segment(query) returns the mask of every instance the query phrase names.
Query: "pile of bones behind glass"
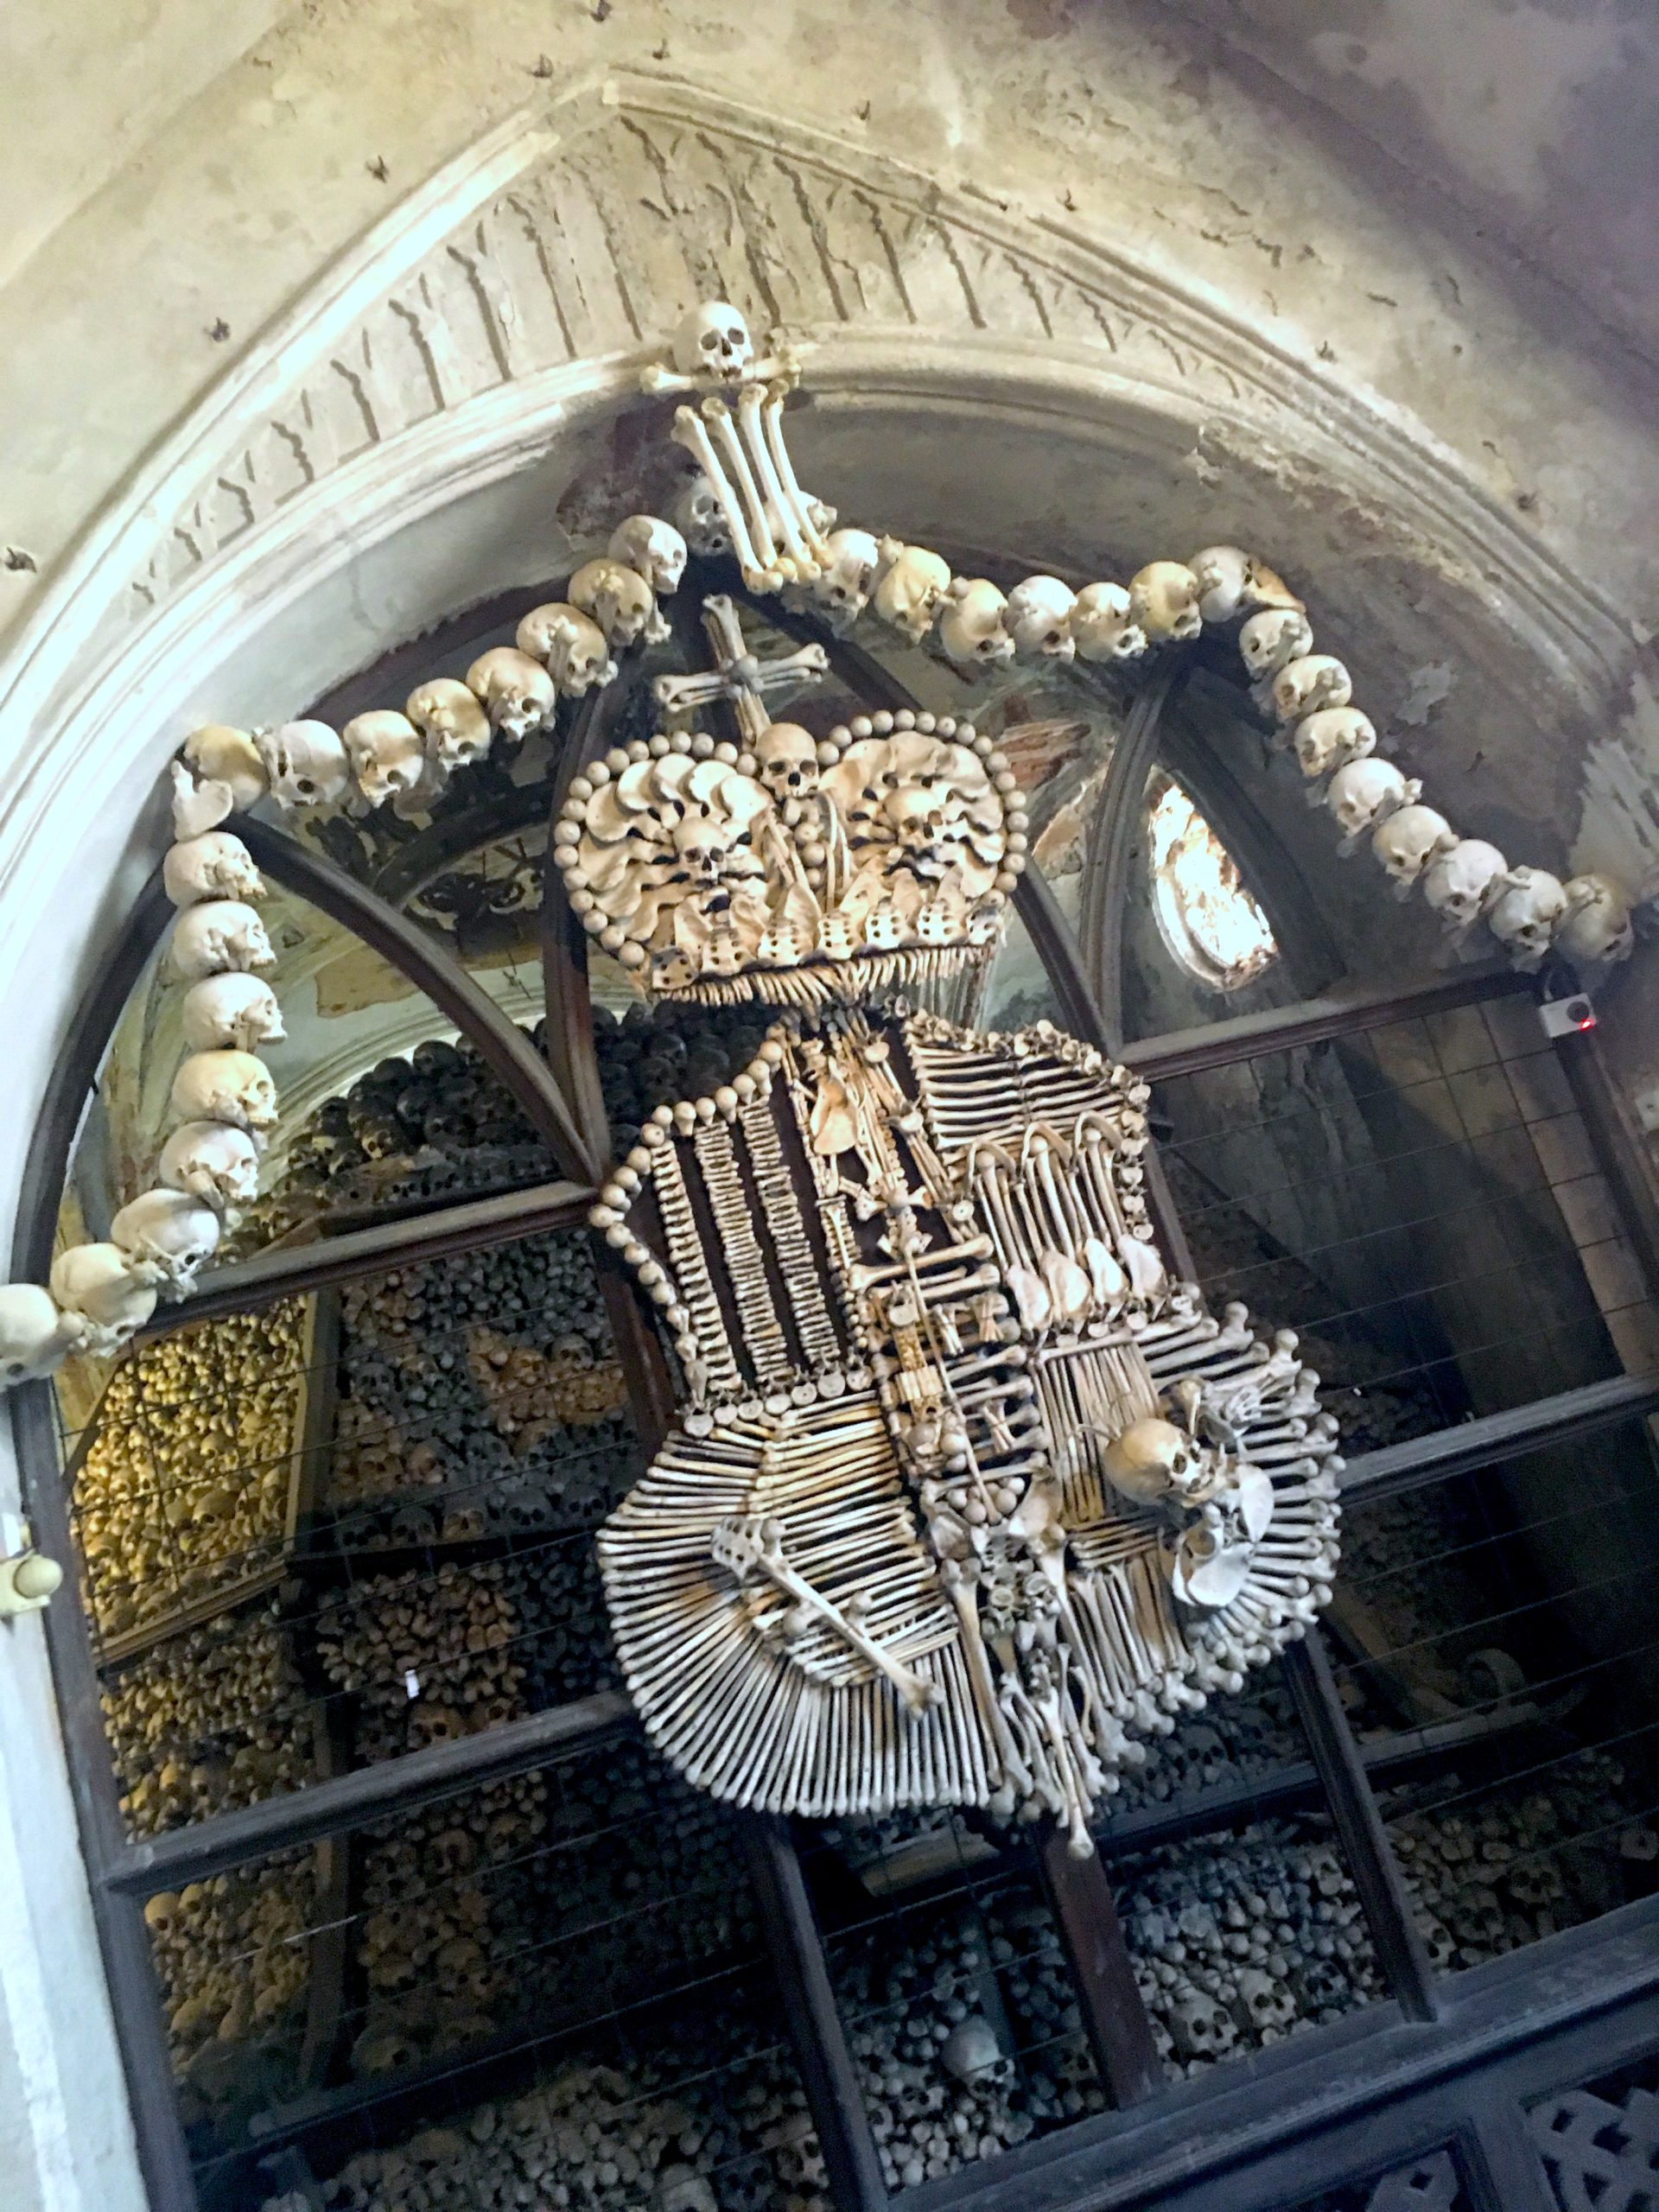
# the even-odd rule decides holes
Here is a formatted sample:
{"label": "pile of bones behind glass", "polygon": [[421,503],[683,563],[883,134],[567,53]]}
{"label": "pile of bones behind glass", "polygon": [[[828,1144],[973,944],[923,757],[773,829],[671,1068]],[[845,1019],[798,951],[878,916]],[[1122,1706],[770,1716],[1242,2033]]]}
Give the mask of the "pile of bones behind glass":
{"label": "pile of bones behind glass", "polygon": [[[1256,700],[1342,832],[1344,854],[1366,842],[1402,898],[1418,885],[1449,930],[1462,935],[1483,922],[1522,969],[1536,969],[1552,947],[1580,966],[1624,959],[1631,950],[1631,894],[1598,873],[1562,880],[1459,832],[1386,758],[1341,660],[1317,652],[1303,605],[1265,564],[1233,546],[1209,546],[1184,562],[1154,560],[1129,580],[1072,588],[1053,575],[1032,575],[1006,594],[987,578],[954,575],[937,552],[849,527],[798,486],[782,434],[782,410],[799,365],[778,346],[760,359],[738,310],[717,301],[694,308],[674,335],[669,365],[642,372],[646,392],[686,394],[670,433],[696,464],[667,518],[630,515],[569,581],[567,600],[536,607],[518,626],[516,645],[486,651],[460,681],[444,677],[418,684],[404,709],[361,714],[339,731],[315,719],[249,731],[214,724],[192,734],[173,766],[175,842],[163,863],[187,1048],[170,1098],[177,1122],[156,1161],[156,1182],[114,1215],[110,1238],[64,1249],[48,1284],[0,1286],[0,1388],[51,1373],[70,1351],[110,1354],[149,1319],[159,1295],[181,1298],[257,1187],[261,1149],[277,1117],[276,1091],[257,1049],[284,1035],[276,997],[258,974],[276,960],[256,907],[264,888],[246,845],[224,823],[269,798],[286,811],[395,810],[402,818],[424,819],[456,770],[481,760],[498,734],[518,741],[552,722],[560,703],[616,679],[620,656],[668,634],[658,602],[679,586],[688,556],[734,552],[750,590],[777,593],[842,633],[865,615],[969,672],[1018,659],[1126,664],[1195,640],[1207,624],[1233,632]],[[643,961],[643,950],[578,889],[572,899],[588,931],[626,963]],[[785,774],[809,734],[778,722],[754,746],[760,766]],[[719,694],[706,678],[658,678],[657,696],[673,719]],[[1024,867],[1025,820],[1011,815],[1007,868]],[[680,734],[676,743],[714,754],[736,750]],[[810,674],[813,649],[792,658]]]}

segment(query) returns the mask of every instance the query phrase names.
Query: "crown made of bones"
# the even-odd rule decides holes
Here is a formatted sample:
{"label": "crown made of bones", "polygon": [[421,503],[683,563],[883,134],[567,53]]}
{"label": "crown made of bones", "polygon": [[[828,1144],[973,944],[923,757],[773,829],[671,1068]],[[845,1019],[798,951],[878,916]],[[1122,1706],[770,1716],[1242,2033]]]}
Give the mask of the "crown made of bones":
{"label": "crown made of bones", "polygon": [[988,738],[950,717],[905,711],[858,717],[820,740],[795,721],[772,722],[741,746],[682,730],[614,748],[574,779],[555,832],[554,857],[582,926],[654,995],[718,1001],[752,998],[796,1004],[938,977],[987,959],[998,941],[1009,896],[1025,864],[1027,819],[1007,761]]}

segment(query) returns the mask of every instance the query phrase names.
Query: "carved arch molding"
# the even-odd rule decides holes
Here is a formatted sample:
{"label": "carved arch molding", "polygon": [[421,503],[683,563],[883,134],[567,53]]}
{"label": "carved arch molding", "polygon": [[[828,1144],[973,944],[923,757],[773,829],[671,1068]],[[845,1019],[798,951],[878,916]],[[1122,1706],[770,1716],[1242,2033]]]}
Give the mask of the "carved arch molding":
{"label": "carved arch molding", "polygon": [[[0,670],[0,704],[22,745],[0,788],[0,890],[28,873],[29,842],[64,795],[70,759],[88,768],[118,720],[130,754],[136,700],[154,715],[152,773],[178,730],[200,642],[263,604],[280,604],[365,548],[544,455],[577,421],[637,404],[632,371],[647,342],[696,297],[721,294],[807,343],[825,416],[876,402],[949,412],[1035,417],[1090,442],[1125,490],[1115,523],[1135,559],[1185,552],[1222,524],[1263,522],[1264,549],[1319,580],[1323,609],[1345,632],[1432,652],[1434,624],[1487,690],[1495,721],[1551,693],[1562,707],[1606,696],[1629,651],[1613,609],[1524,532],[1433,442],[1314,360],[1293,359],[1224,311],[1075,225],[1031,213],[682,82],[632,74],[595,81],[509,120],[413,194],[249,351],[92,528]],[[1052,518],[1027,523],[1020,555],[1062,565],[1090,543]],[[1272,519],[1300,515],[1294,550]],[[1160,487],[1159,509],[1136,485],[1136,468]]]}

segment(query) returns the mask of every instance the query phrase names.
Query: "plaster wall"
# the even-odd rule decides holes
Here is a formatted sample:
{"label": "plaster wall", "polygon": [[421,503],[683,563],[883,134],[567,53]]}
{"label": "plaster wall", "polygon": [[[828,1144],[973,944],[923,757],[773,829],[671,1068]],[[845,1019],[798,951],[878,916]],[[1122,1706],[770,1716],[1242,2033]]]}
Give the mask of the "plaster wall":
{"label": "plaster wall", "polygon": [[[1298,577],[1418,772],[1520,857],[1653,865],[1659,830],[1643,794],[1659,768],[1650,631],[1659,625],[1655,370],[1639,334],[1605,342],[1618,301],[1567,312],[1588,249],[1554,266],[1466,214],[1510,187],[1427,132],[1421,175],[1383,168],[1332,122],[1355,60],[1330,48],[1299,99],[1268,10],[1225,11],[1246,52],[1195,60],[1192,9],[992,0],[769,2],[317,0],[293,11],[170,4],[136,56],[54,48],[31,0],[40,67],[8,94],[99,158],[24,161],[22,243],[0,293],[0,927],[10,1095],[0,1140],[0,1217],[11,1215],[39,1094],[76,997],[160,846],[156,776],[194,720],[274,721],[463,603],[550,572],[639,475],[633,369],[646,341],[698,289],[728,288],[761,323],[779,315],[820,345],[817,402],[796,441],[804,475],[855,512],[962,550],[1098,575],[1239,535]],[[25,2132],[0,2137],[4,2200],[117,2212],[142,2202],[72,1830],[37,1622],[0,1631],[0,1898],[10,1938],[0,1976],[0,2113],[23,2091]],[[505,247],[470,252],[491,200],[466,180],[515,159],[525,129],[536,136],[522,252],[568,249],[564,335],[491,313]],[[1659,992],[1649,963],[1620,979],[1618,1035],[1633,1089],[1659,1077]],[[1421,12],[1393,0],[1389,51],[1421,70]],[[671,129],[622,80],[695,100]]]}

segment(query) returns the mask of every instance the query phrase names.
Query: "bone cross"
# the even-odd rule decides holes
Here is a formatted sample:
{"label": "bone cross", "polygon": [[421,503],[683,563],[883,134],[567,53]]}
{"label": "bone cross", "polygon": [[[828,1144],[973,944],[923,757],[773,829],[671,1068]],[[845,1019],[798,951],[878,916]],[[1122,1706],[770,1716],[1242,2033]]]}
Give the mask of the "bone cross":
{"label": "bone cross", "polygon": [[743,742],[752,744],[774,719],[766,706],[769,696],[787,696],[821,680],[828,671],[828,656],[823,645],[810,643],[793,653],[762,661],[748,651],[737,607],[729,595],[714,594],[704,599],[702,614],[715,661],[715,670],[687,675],[665,675],[657,678],[652,690],[658,704],[669,714],[696,712],[719,701],[729,704],[735,716]]}
{"label": "bone cross", "polygon": [[712,1533],[710,1550],[716,1564],[728,1571],[741,1586],[758,1573],[821,1618],[855,1651],[892,1682],[911,1711],[920,1713],[939,1700],[939,1689],[900,1663],[789,1564],[784,1554],[782,1526],[773,1519],[734,1518],[719,1522]]}

